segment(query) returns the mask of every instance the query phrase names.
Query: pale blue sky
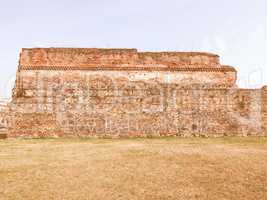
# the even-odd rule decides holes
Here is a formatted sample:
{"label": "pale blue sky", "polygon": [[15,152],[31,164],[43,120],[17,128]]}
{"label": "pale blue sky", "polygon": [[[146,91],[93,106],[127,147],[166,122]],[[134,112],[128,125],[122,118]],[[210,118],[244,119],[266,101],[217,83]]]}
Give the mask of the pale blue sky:
{"label": "pale blue sky", "polygon": [[267,1],[263,0],[205,0],[199,1],[193,0],[96,0],[9,0],[0,2],[0,65],[1,69],[0,80],[0,97],[9,95],[17,68],[19,51],[23,47],[85,47],[136,48],[142,51],[207,51],[220,54],[222,63],[235,66],[239,73],[239,86],[244,87],[260,87],[267,82],[267,26]]}

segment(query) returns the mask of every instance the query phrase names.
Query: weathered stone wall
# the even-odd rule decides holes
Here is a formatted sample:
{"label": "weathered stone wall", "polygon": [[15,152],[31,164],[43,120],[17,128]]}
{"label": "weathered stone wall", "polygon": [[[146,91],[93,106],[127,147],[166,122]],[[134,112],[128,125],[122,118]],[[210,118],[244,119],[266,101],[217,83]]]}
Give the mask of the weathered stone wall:
{"label": "weathered stone wall", "polygon": [[212,136],[235,135],[264,135],[267,125],[267,109],[264,102],[267,102],[267,90],[257,90],[239,89],[235,86],[236,76],[236,71],[231,67],[220,65],[218,56],[212,54],[202,53],[140,53],[133,49],[126,50],[72,49],[26,49],[22,51],[19,69],[13,95],[11,108],[12,118],[9,128],[9,137],[26,136],[32,137],[49,136],[109,136],[114,137],[175,135],[180,136]]}
{"label": "weathered stone wall", "polygon": [[110,80],[112,85],[114,81],[114,88],[120,81],[133,82],[143,82],[165,84],[176,84],[177,87],[184,88],[193,88],[197,87],[204,88],[227,88],[232,87],[234,84],[235,86],[236,76],[235,72],[229,71],[224,72],[216,71],[151,71],[145,71],[141,70],[131,71],[123,70],[119,71],[115,70],[104,70],[106,71],[99,70],[95,71],[71,70],[23,70],[19,72],[19,77],[17,80],[15,89],[17,93],[25,93],[26,96],[32,97],[36,96],[34,94],[30,95],[31,93],[36,92],[40,92],[40,89],[43,89],[47,92],[48,89],[59,87],[68,83],[85,84],[85,82],[89,84],[93,80],[97,77],[103,77],[103,81],[107,76]]}
{"label": "weathered stone wall", "polygon": [[[14,123],[10,132],[10,136],[75,135],[96,135],[101,136],[108,135],[112,136],[151,135],[179,135],[183,136],[198,135],[204,135],[209,136],[262,134],[261,113],[261,90],[248,90],[224,87],[213,87],[205,88],[205,84],[184,85],[179,81],[179,77],[185,74],[172,74],[174,81],[163,81],[167,79],[162,72],[160,81],[153,78],[158,75],[151,73],[136,74],[117,72],[89,72],[41,71],[37,72],[27,71],[22,73],[24,78],[21,84],[24,90],[13,97]],[[204,75],[199,72],[199,78]],[[195,76],[192,73],[186,75]]]}
{"label": "weathered stone wall", "polygon": [[219,56],[214,54],[194,52],[139,52],[135,49],[95,49],[51,48],[42,48],[40,49],[37,48],[33,49],[23,49],[20,58],[20,69],[28,69],[29,66],[34,66],[39,69],[48,66],[60,67],[65,66],[85,69],[89,67],[134,67],[134,68],[141,67],[184,67],[188,66],[198,68],[220,67]]}

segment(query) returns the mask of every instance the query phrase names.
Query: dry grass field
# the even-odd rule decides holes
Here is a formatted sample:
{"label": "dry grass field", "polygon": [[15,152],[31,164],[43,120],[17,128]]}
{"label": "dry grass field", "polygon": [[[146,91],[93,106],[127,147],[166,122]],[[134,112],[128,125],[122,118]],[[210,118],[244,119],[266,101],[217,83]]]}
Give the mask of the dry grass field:
{"label": "dry grass field", "polygon": [[0,140],[0,199],[31,199],[35,200],[50,199],[60,199],[127,200],[180,199],[192,200],[199,199],[222,200],[226,199],[241,200],[262,200],[267,199],[267,137],[263,138],[218,138],[208,139],[195,138],[129,139],[114,140],[108,139],[68,139]]}

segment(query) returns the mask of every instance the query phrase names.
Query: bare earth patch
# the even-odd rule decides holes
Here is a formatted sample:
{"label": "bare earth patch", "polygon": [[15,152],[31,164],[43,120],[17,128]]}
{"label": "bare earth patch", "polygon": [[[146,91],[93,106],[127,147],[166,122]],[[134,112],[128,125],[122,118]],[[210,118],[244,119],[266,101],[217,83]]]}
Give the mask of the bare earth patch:
{"label": "bare earth patch", "polygon": [[145,199],[210,199],[214,200],[219,199],[257,199],[262,200],[267,199],[267,137],[253,138],[235,138],[205,139],[195,138],[129,139],[114,140],[104,139],[50,139],[28,140],[0,140],[0,199],[80,199],[107,200],[112,199],[117,200],[136,199],[140,200]]}

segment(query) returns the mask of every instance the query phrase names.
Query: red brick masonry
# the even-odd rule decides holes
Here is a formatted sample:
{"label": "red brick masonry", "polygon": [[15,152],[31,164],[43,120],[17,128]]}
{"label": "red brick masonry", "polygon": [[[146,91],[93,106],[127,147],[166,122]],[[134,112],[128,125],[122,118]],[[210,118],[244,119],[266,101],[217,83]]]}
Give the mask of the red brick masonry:
{"label": "red brick masonry", "polygon": [[258,89],[239,89],[236,85],[236,71],[233,67],[220,64],[219,56],[214,54],[198,52],[139,52],[135,49],[94,49],[50,48],[35,48],[31,49],[23,49],[21,53],[16,83],[10,108],[8,133],[9,137],[85,136],[112,137],[163,136],[169,135],[182,136],[207,136],[240,135],[264,135],[267,123],[266,106],[267,92],[266,88]]}

